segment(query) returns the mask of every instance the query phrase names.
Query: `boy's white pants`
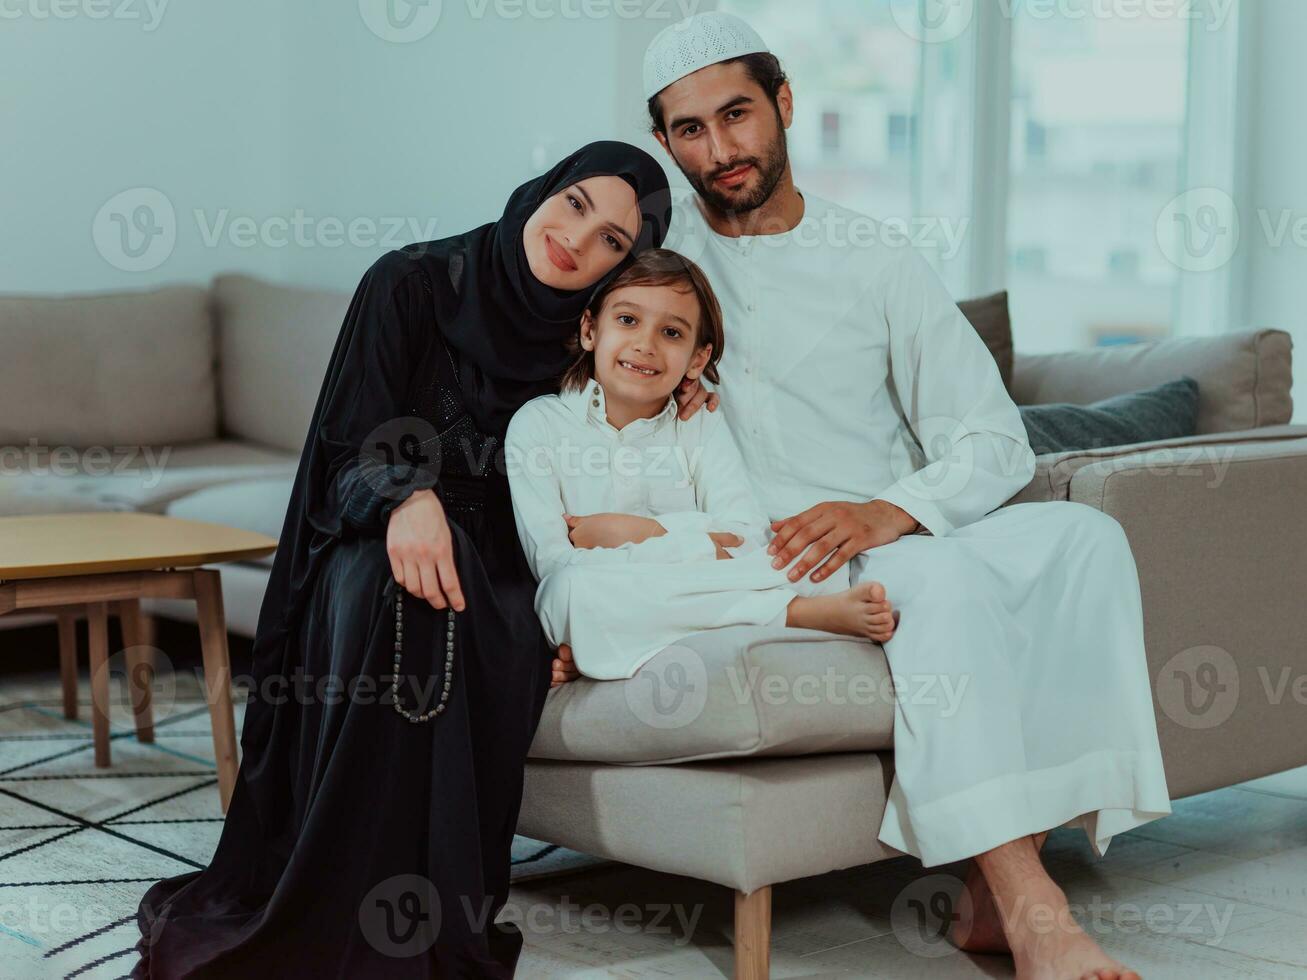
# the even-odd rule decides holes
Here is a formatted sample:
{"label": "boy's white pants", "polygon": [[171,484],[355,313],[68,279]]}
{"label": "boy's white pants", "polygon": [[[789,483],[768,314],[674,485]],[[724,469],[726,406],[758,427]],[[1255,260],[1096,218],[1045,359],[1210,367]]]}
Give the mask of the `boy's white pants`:
{"label": "boy's white pants", "polygon": [[[737,625],[784,625],[787,606],[797,596],[846,591],[850,586],[848,563],[818,584],[807,576],[795,583],[788,582],[787,570],[770,567],[774,557],[751,541],[752,550],[728,549],[733,558],[672,563],[578,564],[560,568],[542,578],[535,597],[535,610],[552,645],[569,644],[579,672],[595,679],[622,679],[631,677],[651,657],[679,639],[700,630]],[[767,528],[768,541],[775,535]]]}

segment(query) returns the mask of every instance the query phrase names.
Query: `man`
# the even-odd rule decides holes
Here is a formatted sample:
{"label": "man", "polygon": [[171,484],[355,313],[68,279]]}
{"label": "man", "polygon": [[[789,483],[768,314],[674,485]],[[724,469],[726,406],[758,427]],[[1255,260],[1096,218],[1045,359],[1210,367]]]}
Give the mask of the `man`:
{"label": "man", "polygon": [[[666,242],[703,266],[723,305],[727,339],[716,392],[775,530],[776,565],[819,581],[848,561],[851,581],[881,581],[902,614],[897,633],[884,646],[894,675],[932,676],[962,693],[947,709],[901,696],[895,706],[895,774],[879,838],[931,866],[974,856],[965,887],[971,901],[949,937],[967,951],[1011,951],[1019,978],[1137,978],[1105,953],[1069,916],[1065,895],[1045,872],[1037,852],[1052,826],[1081,826],[1100,855],[1113,835],[1170,813],[1146,665],[1137,572],[1123,530],[1113,518],[1078,502],[1025,503],[995,510],[1032,479],[1034,460],[1019,413],[1003,387],[996,363],[923,258],[871,220],[795,187],[785,142],[795,102],[779,63],[745,21],[714,11],[668,27],[650,44],[644,63],[645,90],[655,137],[697,192]],[[682,408],[683,418],[709,395],[704,391]]]}

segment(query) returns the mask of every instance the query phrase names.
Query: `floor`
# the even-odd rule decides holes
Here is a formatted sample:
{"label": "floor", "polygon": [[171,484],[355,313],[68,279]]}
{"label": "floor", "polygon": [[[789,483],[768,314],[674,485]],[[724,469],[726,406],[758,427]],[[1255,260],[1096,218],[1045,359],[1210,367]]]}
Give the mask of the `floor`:
{"label": "floor", "polygon": [[[205,867],[215,849],[222,825],[207,704],[202,697],[198,673],[181,670],[160,675],[154,699],[155,738],[152,743],[138,743],[121,684],[111,684],[111,767],[94,767],[87,679],[83,674],[77,719],[64,718],[57,676],[52,673],[0,678],[0,980],[35,980],[42,977],[99,980],[124,977],[136,962],[136,908],[152,882]],[[513,881],[598,865],[598,859],[518,836],[513,847]],[[243,715],[243,696],[234,705],[238,729]]]}
{"label": "floor", "polygon": [[[155,700],[159,736],[154,746],[136,744],[126,712],[115,713],[112,769],[92,767],[85,679],[80,720],[68,722],[60,712],[57,679],[51,672],[0,685],[0,978],[73,977],[89,980],[122,977],[129,967],[134,905],[148,882],[205,864],[220,829],[207,711],[184,682]],[[1108,951],[1149,978],[1307,977],[1307,767],[1175,802],[1173,815],[1113,839],[1105,858],[1093,859],[1082,831],[1057,830],[1044,849],[1046,864],[1067,893],[1078,920]],[[519,977],[730,977],[732,968],[731,923],[734,893],[725,888],[590,858],[520,838],[512,897],[501,917],[519,922],[527,936]],[[776,977],[1011,977],[1010,958],[964,955],[939,938],[940,913],[960,885],[961,865],[926,870],[907,858],[778,885],[774,889],[772,975]]]}
{"label": "floor", "polygon": [[[1113,839],[1104,858],[1094,858],[1082,831],[1053,831],[1044,849],[1045,864],[1066,893],[1077,921],[1111,954],[1149,980],[1205,980],[1211,978],[1307,977],[1307,767],[1174,802],[1170,816]],[[515,888],[506,913],[529,925],[521,974],[533,978],[648,977],[730,977],[732,967],[731,926],[734,894],[726,889],[623,865],[606,865],[569,875],[535,880]],[[907,858],[777,885],[773,890],[772,977],[984,978],[1013,976],[1010,957],[964,955],[938,937],[940,919],[915,910],[937,908],[931,896],[957,893],[964,864],[924,870],[915,859]]]}

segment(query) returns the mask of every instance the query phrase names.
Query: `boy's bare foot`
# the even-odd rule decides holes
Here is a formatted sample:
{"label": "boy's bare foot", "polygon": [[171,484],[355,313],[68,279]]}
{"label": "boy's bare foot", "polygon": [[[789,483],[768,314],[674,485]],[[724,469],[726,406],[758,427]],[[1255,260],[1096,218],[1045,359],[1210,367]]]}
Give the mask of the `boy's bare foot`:
{"label": "boy's bare foot", "polygon": [[574,663],[571,647],[567,644],[563,644],[558,647],[556,658],[552,660],[551,667],[552,671],[551,688],[557,687],[564,683],[574,680],[579,676],[579,672]]}
{"label": "boy's bare foot", "polygon": [[859,637],[866,637],[882,644],[892,637],[897,624],[896,617],[891,604],[886,597],[884,586],[878,582],[862,582],[839,594],[796,597],[788,606],[786,625],[815,629]]}

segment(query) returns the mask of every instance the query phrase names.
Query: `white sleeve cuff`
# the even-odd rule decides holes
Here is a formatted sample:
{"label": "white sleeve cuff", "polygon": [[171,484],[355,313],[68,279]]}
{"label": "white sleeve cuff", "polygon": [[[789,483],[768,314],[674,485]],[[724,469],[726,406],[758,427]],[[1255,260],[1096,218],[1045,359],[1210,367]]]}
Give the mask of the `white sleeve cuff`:
{"label": "white sleeve cuff", "polygon": [[874,499],[883,500],[900,508],[909,514],[936,537],[946,536],[954,530],[953,525],[934,502],[913,492],[900,481],[879,494]]}
{"label": "white sleeve cuff", "polygon": [[658,515],[654,518],[668,533],[685,532],[699,532],[705,534],[711,529],[712,516],[706,512],[695,510],[690,511],[679,511]]}

